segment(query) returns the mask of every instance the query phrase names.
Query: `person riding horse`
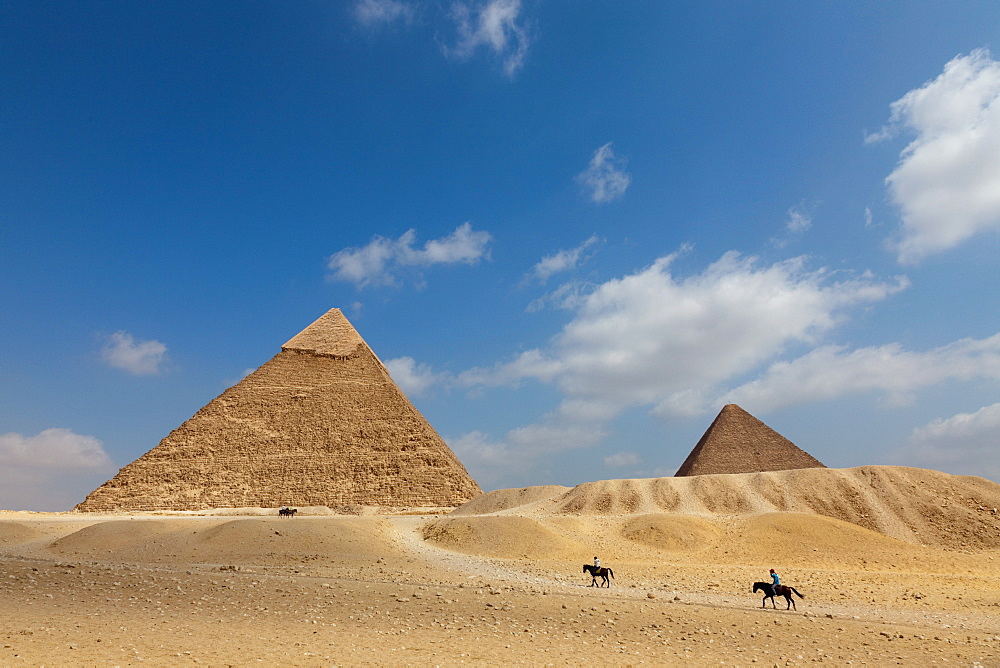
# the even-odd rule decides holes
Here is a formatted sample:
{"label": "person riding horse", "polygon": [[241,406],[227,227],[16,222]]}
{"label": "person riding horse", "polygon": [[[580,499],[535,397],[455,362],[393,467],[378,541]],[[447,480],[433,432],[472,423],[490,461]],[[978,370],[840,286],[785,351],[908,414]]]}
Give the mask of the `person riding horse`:
{"label": "person riding horse", "polygon": [[[591,573],[592,579],[592,586],[604,586],[610,587],[610,582],[609,578],[614,579],[614,574],[611,568],[599,567],[598,565],[584,564],[583,567],[583,572]],[[602,578],[602,584],[598,585],[597,580],[598,577]]]}
{"label": "person riding horse", "polygon": [[787,603],[786,609],[794,609],[795,605],[792,594],[804,599],[804,595],[799,592],[793,587],[780,584],[780,579],[773,569],[771,569],[772,583],[764,582],[754,582],[752,589],[752,594],[761,591],[765,594],[762,600],[762,607],[766,607],[766,601],[770,598],[772,602],[772,607],[776,609],[775,596],[781,596],[785,598]]}

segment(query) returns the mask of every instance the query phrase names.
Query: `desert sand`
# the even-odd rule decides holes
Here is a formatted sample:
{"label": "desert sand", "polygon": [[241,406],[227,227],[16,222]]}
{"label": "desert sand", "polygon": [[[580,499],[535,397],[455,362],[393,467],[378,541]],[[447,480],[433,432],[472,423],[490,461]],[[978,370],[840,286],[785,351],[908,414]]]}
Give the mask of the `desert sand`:
{"label": "desert sand", "polygon": [[[548,486],[490,492],[457,509],[301,508],[296,518],[278,518],[275,509],[239,508],[204,511],[115,514],[0,512],[0,603],[4,617],[0,665],[585,665],[800,665],[811,664],[1000,666],[1000,486],[984,479],[902,467],[861,467],[597,482],[572,487]],[[793,611],[779,598],[776,610],[749,589],[773,567],[806,598],[796,598]],[[595,589],[581,569],[596,555],[615,572],[609,588]]]}

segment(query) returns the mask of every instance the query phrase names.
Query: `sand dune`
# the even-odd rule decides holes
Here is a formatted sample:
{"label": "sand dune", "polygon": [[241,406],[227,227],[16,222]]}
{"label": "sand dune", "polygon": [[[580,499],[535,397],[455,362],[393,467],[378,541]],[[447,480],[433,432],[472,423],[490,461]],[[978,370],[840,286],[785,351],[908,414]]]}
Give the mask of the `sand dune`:
{"label": "sand dune", "polygon": [[[273,508],[123,515],[0,513],[0,611],[14,622],[1,632],[0,664],[123,665],[243,665],[606,664],[811,663],[1000,664],[1000,486],[982,479],[900,467],[865,467],[680,478],[598,481],[573,487],[545,486],[489,492],[449,514],[416,514],[416,510],[302,508],[295,519],[278,519]],[[761,598],[748,590],[772,566],[808,598],[797,600],[798,612],[760,608]],[[616,572],[611,589],[594,590],[580,569],[596,555]]]}
{"label": "sand dune", "polygon": [[612,516],[669,513],[698,517],[719,517],[784,512],[822,515],[860,526],[899,540],[928,545],[976,548],[1000,548],[1000,486],[980,477],[951,475],[929,470],[903,467],[871,466],[848,469],[805,469],[763,473],[598,481],[569,488],[550,486],[491,492],[457,509],[453,514],[536,516],[575,515]]}

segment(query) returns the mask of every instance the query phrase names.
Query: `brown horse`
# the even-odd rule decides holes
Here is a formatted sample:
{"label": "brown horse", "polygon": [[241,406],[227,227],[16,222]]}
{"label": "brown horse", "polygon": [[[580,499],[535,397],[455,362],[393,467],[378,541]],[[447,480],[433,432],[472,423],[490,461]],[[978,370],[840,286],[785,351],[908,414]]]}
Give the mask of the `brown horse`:
{"label": "brown horse", "polygon": [[771,583],[763,582],[754,582],[752,592],[764,591],[764,597],[762,601],[762,608],[766,606],[767,599],[770,598],[772,602],[772,606],[776,609],[775,600],[775,596],[782,596],[786,599],[787,603],[786,609],[795,609],[795,605],[792,595],[793,593],[802,599],[805,597],[792,587],[783,585],[779,585],[775,588]]}
{"label": "brown horse", "polygon": [[[596,567],[590,564],[583,564],[583,572],[589,572],[592,577],[592,586],[605,586],[610,587],[609,575],[614,580],[614,576],[613,572],[610,568],[600,567]],[[597,580],[598,576],[603,579],[603,585],[598,585]]]}

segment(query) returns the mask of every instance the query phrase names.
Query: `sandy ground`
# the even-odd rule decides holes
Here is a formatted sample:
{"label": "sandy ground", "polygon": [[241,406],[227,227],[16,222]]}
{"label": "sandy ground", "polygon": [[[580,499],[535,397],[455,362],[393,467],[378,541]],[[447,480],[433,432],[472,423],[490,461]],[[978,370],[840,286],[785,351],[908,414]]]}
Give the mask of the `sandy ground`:
{"label": "sandy ground", "polygon": [[[671,498],[657,481],[605,481],[588,489],[552,487],[497,491],[450,515],[409,513],[338,515],[311,508],[292,519],[277,518],[273,510],[239,509],[202,514],[89,515],[0,512],[0,604],[3,614],[0,665],[497,665],[504,664],[803,665],[807,663],[1000,666],[1000,535],[991,504],[1000,502],[1000,485],[906,469],[847,474],[865,479],[923,477],[958,521],[972,507],[985,519],[978,538],[957,524],[923,536],[907,517],[919,497],[884,504],[893,494],[879,492],[881,521],[914,538],[903,540],[815,510],[756,508],[741,512],[665,511]],[[762,609],[760,595],[749,592],[752,581],[765,579],[769,566],[805,596],[789,611],[783,599]],[[616,575],[609,588],[595,589],[580,567],[597,553]],[[741,476],[726,476],[732,496],[755,483]],[[638,493],[637,513],[620,512],[620,499]],[[823,488],[810,478],[808,493],[822,500]],[[696,493],[681,490],[684,503],[697,505]],[[565,510],[582,497],[590,509]],[[830,484],[843,493],[843,472]],[[851,512],[875,515],[872,505]]]}

